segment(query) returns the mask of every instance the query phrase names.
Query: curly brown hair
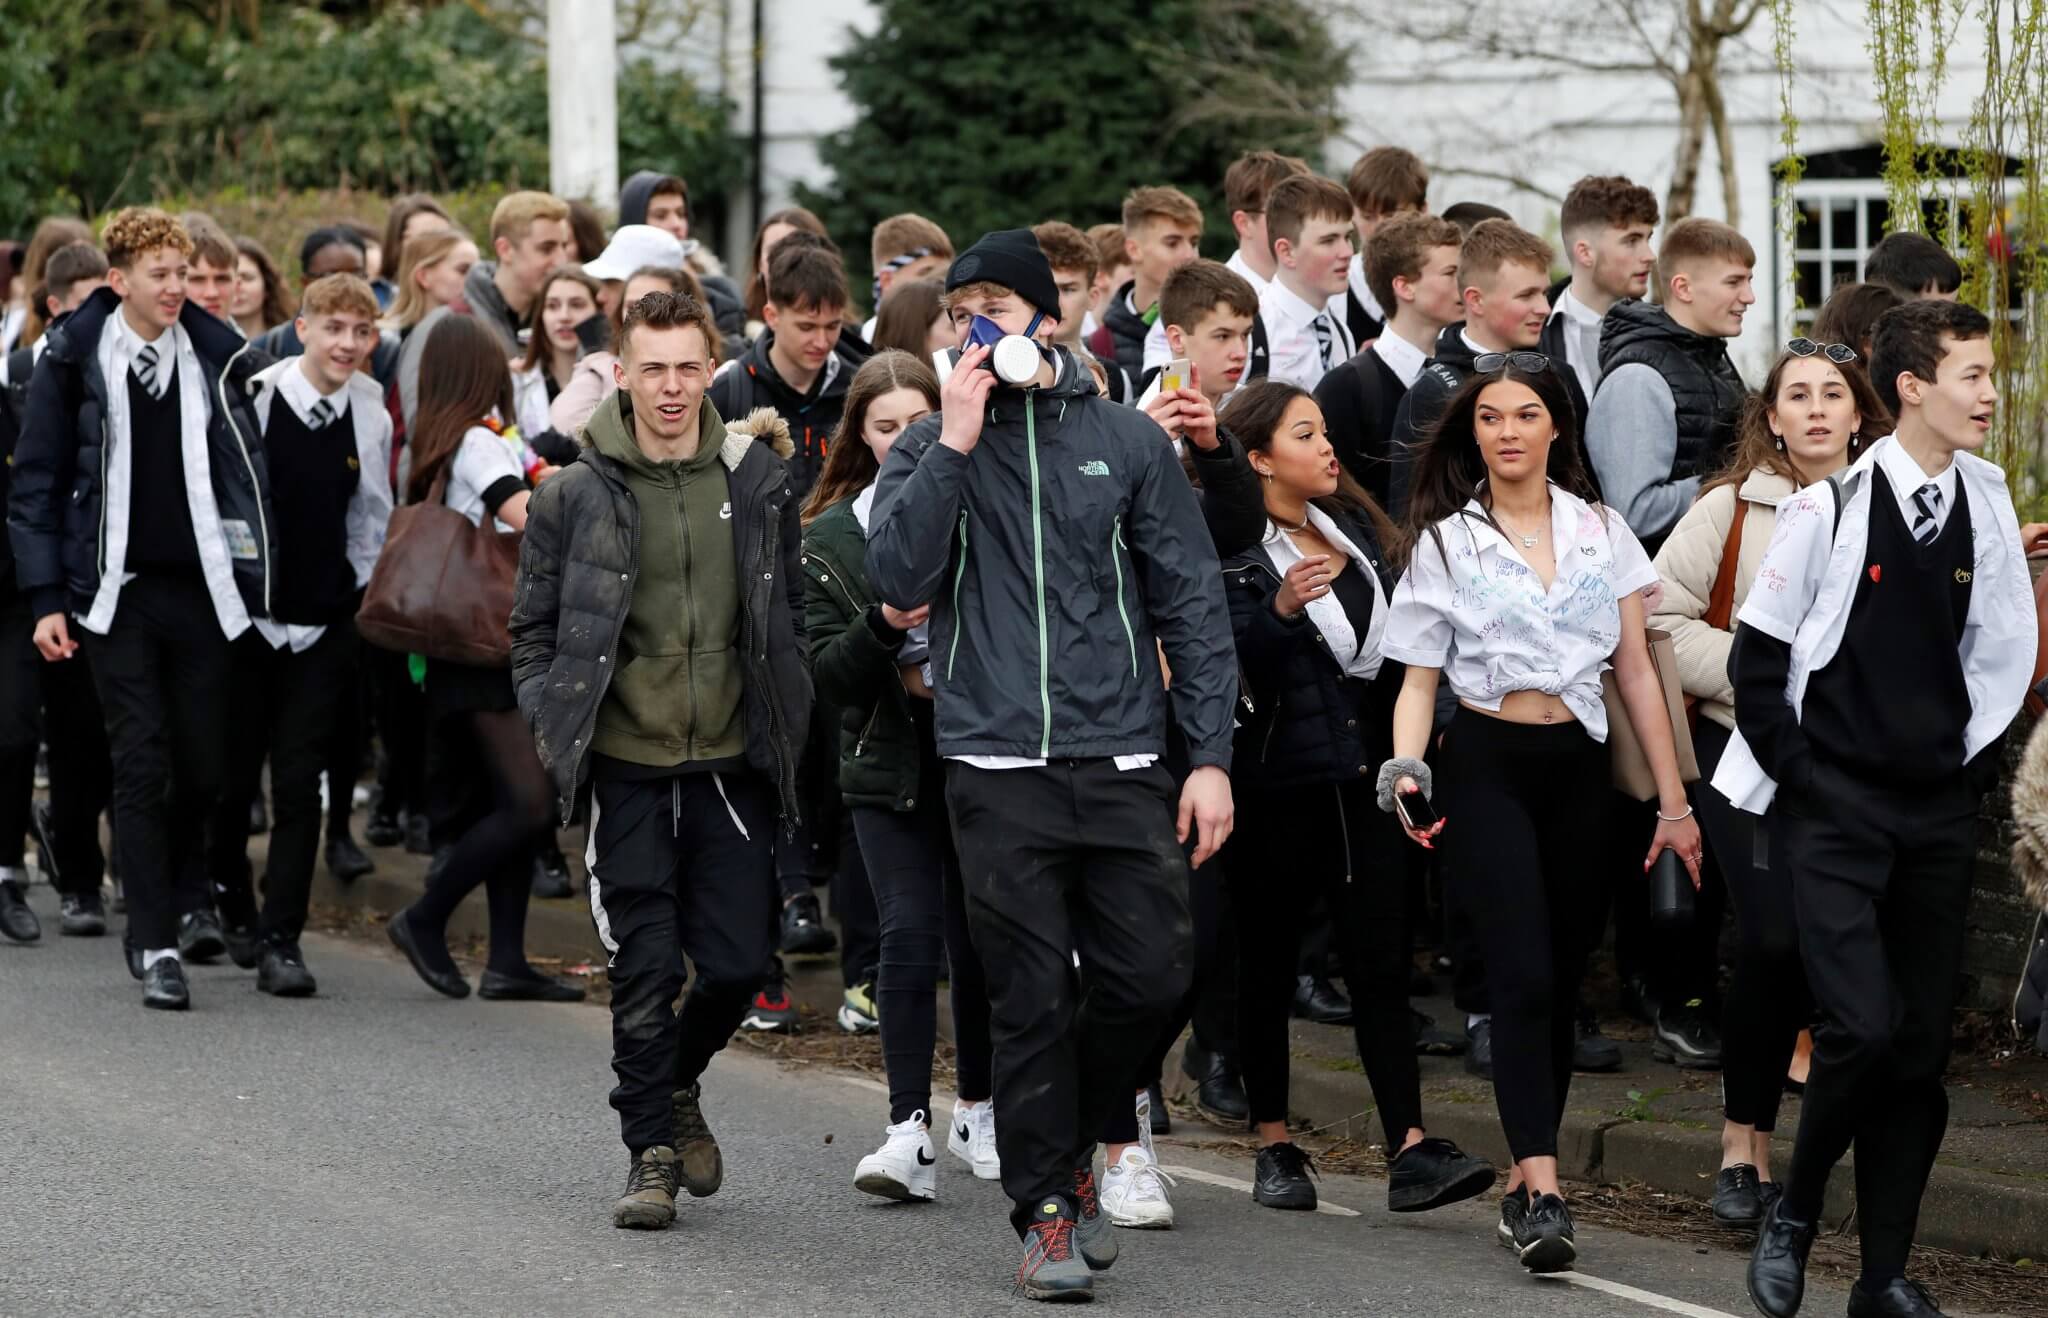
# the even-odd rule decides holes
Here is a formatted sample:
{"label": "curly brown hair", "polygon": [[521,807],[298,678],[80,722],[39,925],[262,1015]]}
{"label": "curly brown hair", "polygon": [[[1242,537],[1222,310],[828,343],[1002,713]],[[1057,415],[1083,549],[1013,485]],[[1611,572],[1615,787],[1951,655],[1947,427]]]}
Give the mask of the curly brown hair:
{"label": "curly brown hair", "polygon": [[149,252],[168,247],[189,258],[195,249],[192,238],[183,225],[173,216],[155,207],[128,207],[117,213],[108,223],[102,236],[102,242],[111,266],[130,270],[136,260]]}

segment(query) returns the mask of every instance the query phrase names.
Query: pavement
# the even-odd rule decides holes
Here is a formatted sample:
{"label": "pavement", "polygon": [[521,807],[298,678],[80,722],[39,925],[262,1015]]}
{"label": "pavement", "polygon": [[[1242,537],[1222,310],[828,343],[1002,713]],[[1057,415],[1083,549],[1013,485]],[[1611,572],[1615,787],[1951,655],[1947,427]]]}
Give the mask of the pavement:
{"label": "pavement", "polygon": [[[885,1205],[851,1189],[852,1163],[879,1139],[886,1103],[874,1080],[813,1068],[789,1069],[740,1045],[724,1052],[706,1077],[706,1113],[726,1152],[727,1184],[714,1199],[685,1201],[672,1231],[646,1234],[614,1231],[607,1216],[626,1162],[608,1106],[609,1017],[601,1008],[450,1001],[430,993],[397,957],[374,943],[314,935],[304,945],[320,996],[281,1002],[255,993],[253,971],[195,966],[190,1013],[145,1012],[112,938],[0,945],[0,994],[9,1006],[0,1054],[0,1314],[721,1314],[924,1315],[1029,1311],[1008,1289],[1018,1254],[998,1185],[975,1181],[945,1153],[936,1205]],[[1122,1233],[1123,1259],[1099,1280],[1098,1304],[1130,1313],[1462,1315],[1586,1318],[1744,1315],[1740,1255],[1582,1227],[1582,1273],[1532,1279],[1494,1244],[1490,1198],[1420,1217],[1386,1214],[1383,1182],[1333,1173],[1320,1182],[1325,1212],[1281,1215],[1250,1203],[1245,1162],[1194,1135],[1162,1142],[1180,1221],[1172,1232]],[[1841,1313],[1843,1292],[1825,1281],[1812,1288],[1809,1313]],[[38,885],[31,902],[54,925],[54,895]]]}

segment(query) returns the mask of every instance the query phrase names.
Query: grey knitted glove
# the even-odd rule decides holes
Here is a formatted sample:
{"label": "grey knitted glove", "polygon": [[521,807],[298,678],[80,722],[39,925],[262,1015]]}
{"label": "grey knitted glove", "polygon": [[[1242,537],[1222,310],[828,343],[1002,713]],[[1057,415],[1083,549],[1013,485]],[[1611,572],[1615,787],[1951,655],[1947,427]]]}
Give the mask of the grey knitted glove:
{"label": "grey knitted glove", "polygon": [[1397,780],[1408,776],[1415,780],[1426,800],[1433,800],[1433,772],[1423,760],[1405,757],[1394,757],[1385,762],[1380,768],[1377,779],[1378,805],[1384,812],[1394,813],[1394,786]]}

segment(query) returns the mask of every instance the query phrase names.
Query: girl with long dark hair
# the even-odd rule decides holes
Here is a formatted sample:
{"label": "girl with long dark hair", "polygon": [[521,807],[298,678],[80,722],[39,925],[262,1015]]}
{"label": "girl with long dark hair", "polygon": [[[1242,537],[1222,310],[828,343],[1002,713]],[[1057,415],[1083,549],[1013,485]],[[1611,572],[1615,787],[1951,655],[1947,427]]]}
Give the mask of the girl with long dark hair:
{"label": "girl with long dark hair", "polygon": [[273,259],[261,242],[253,237],[244,235],[233,239],[238,255],[236,276],[229,306],[231,315],[246,337],[253,339],[292,318],[296,309],[288,286]]}
{"label": "girl with long dark hair", "polygon": [[[477,886],[485,887],[489,909],[489,955],[478,993],[488,999],[580,1001],[583,990],[542,974],[527,962],[523,948],[533,853],[553,829],[555,794],[514,698],[509,666],[485,668],[432,659],[426,664],[425,695],[437,743],[434,823],[435,843],[450,843],[420,899],[391,918],[387,933],[430,987],[450,997],[466,997],[471,990],[446,948],[446,924],[458,904]],[[525,524],[530,493],[520,451],[503,434],[513,403],[510,371],[500,341],[480,320],[450,315],[430,329],[421,360],[419,410],[411,432],[410,503],[436,496],[478,526],[488,517],[500,532],[518,532]],[[485,794],[470,790],[478,778],[486,782]]]}
{"label": "girl with long dark hair", "polygon": [[1259,1143],[1254,1201],[1279,1209],[1312,1209],[1317,1204],[1306,1157],[1288,1133],[1289,1023],[1303,921],[1318,894],[1326,900],[1354,1004],[1353,1030],[1386,1137],[1392,1211],[1424,1211],[1480,1194],[1492,1185],[1493,1168],[1425,1132],[1408,992],[1410,978],[1407,870],[1398,826],[1376,808],[1368,775],[1391,754],[1389,735],[1403,670],[1382,651],[1400,533],[1337,460],[1315,397],[1290,383],[1260,380],[1240,391],[1219,420],[1243,445],[1263,485],[1269,527],[1263,541],[1221,563],[1249,705],[1239,718],[1233,757],[1237,817],[1225,854],[1239,947],[1239,1040],[1244,1082]]}
{"label": "girl with long dark hair", "polygon": [[938,410],[938,382],[931,368],[907,353],[876,354],[855,373],[824,469],[805,506],[806,627],[819,697],[841,710],[840,788],[850,812],[881,920],[877,996],[891,1111],[883,1145],[855,1168],[856,1188],[895,1201],[935,1198],[931,1073],[936,1034],[936,988],[941,965],[950,963],[958,1094],[946,1144],[981,1179],[996,1179],[1000,1169],[994,1142],[989,1004],[979,958],[968,937],[964,901],[944,800],[944,775],[935,740],[925,606],[905,611],[876,598],[865,571],[866,529],[881,458],[910,424]]}
{"label": "girl with long dark hair", "polygon": [[1778,356],[1740,423],[1736,458],[1680,520],[1655,558],[1664,591],[1649,623],[1672,634],[1682,688],[1699,703],[1695,745],[1702,777],[1694,799],[1736,914],[1739,949],[1722,1016],[1724,1128],[1712,1210],[1719,1221],[1735,1227],[1756,1227],[1777,1188],[1771,1180],[1769,1145],[1798,1034],[1810,1013],[1810,999],[1800,959],[1789,875],[1769,862],[1784,853],[1774,805],[1760,817],[1739,809],[1709,784],[1735,729],[1735,693],[1728,673],[1735,617],[1747,599],[1776,526],[1778,505],[1799,489],[1843,470],[1872,439],[1890,430],[1889,420],[1850,344],[1798,339]]}
{"label": "girl with long dark hair", "polygon": [[[1600,503],[1568,397],[1543,353],[1483,354],[1419,451],[1411,484],[1409,561],[1392,602],[1383,649],[1407,667],[1393,717],[1393,754],[1377,775],[1381,804],[1419,845],[1441,848],[1446,883],[1471,919],[1493,992],[1494,1091],[1514,1165],[1498,1233],[1532,1272],[1568,1270],[1576,1256],[1573,1223],[1558,1190],[1557,1132],[1569,1088],[1579,979],[1604,920],[1600,866],[1612,780],[1600,676],[1610,665],[1658,784],[1658,823],[1644,869],[1666,848],[1677,852],[1696,883],[1702,843],[1680,775],[1663,693],[1645,641],[1646,596],[1658,585],[1655,570],[1620,516]],[[1448,679],[1459,706],[1439,746],[1440,792],[1426,763],[1439,677]]]}

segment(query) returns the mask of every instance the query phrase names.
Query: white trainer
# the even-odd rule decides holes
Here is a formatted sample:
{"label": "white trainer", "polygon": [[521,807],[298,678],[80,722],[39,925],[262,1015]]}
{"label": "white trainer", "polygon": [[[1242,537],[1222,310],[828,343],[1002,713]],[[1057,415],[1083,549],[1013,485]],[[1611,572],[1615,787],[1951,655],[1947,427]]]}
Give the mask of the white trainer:
{"label": "white trainer", "polygon": [[984,1101],[970,1110],[956,1105],[949,1129],[948,1151],[968,1165],[977,1179],[1000,1180],[1000,1162],[995,1140],[994,1118],[992,1102]]}
{"label": "white trainer", "polygon": [[905,1122],[885,1127],[885,1142],[877,1151],[863,1158],[857,1166],[854,1183],[858,1190],[890,1200],[930,1202],[936,1199],[936,1154],[926,1126],[926,1114],[919,1110]]}
{"label": "white trainer", "polygon": [[1173,1179],[1163,1172],[1141,1146],[1126,1148],[1120,1161],[1106,1169],[1102,1182],[1100,1197],[1101,1207],[1115,1226],[1136,1229],[1170,1229],[1174,1224],[1174,1212],[1165,1188]]}

